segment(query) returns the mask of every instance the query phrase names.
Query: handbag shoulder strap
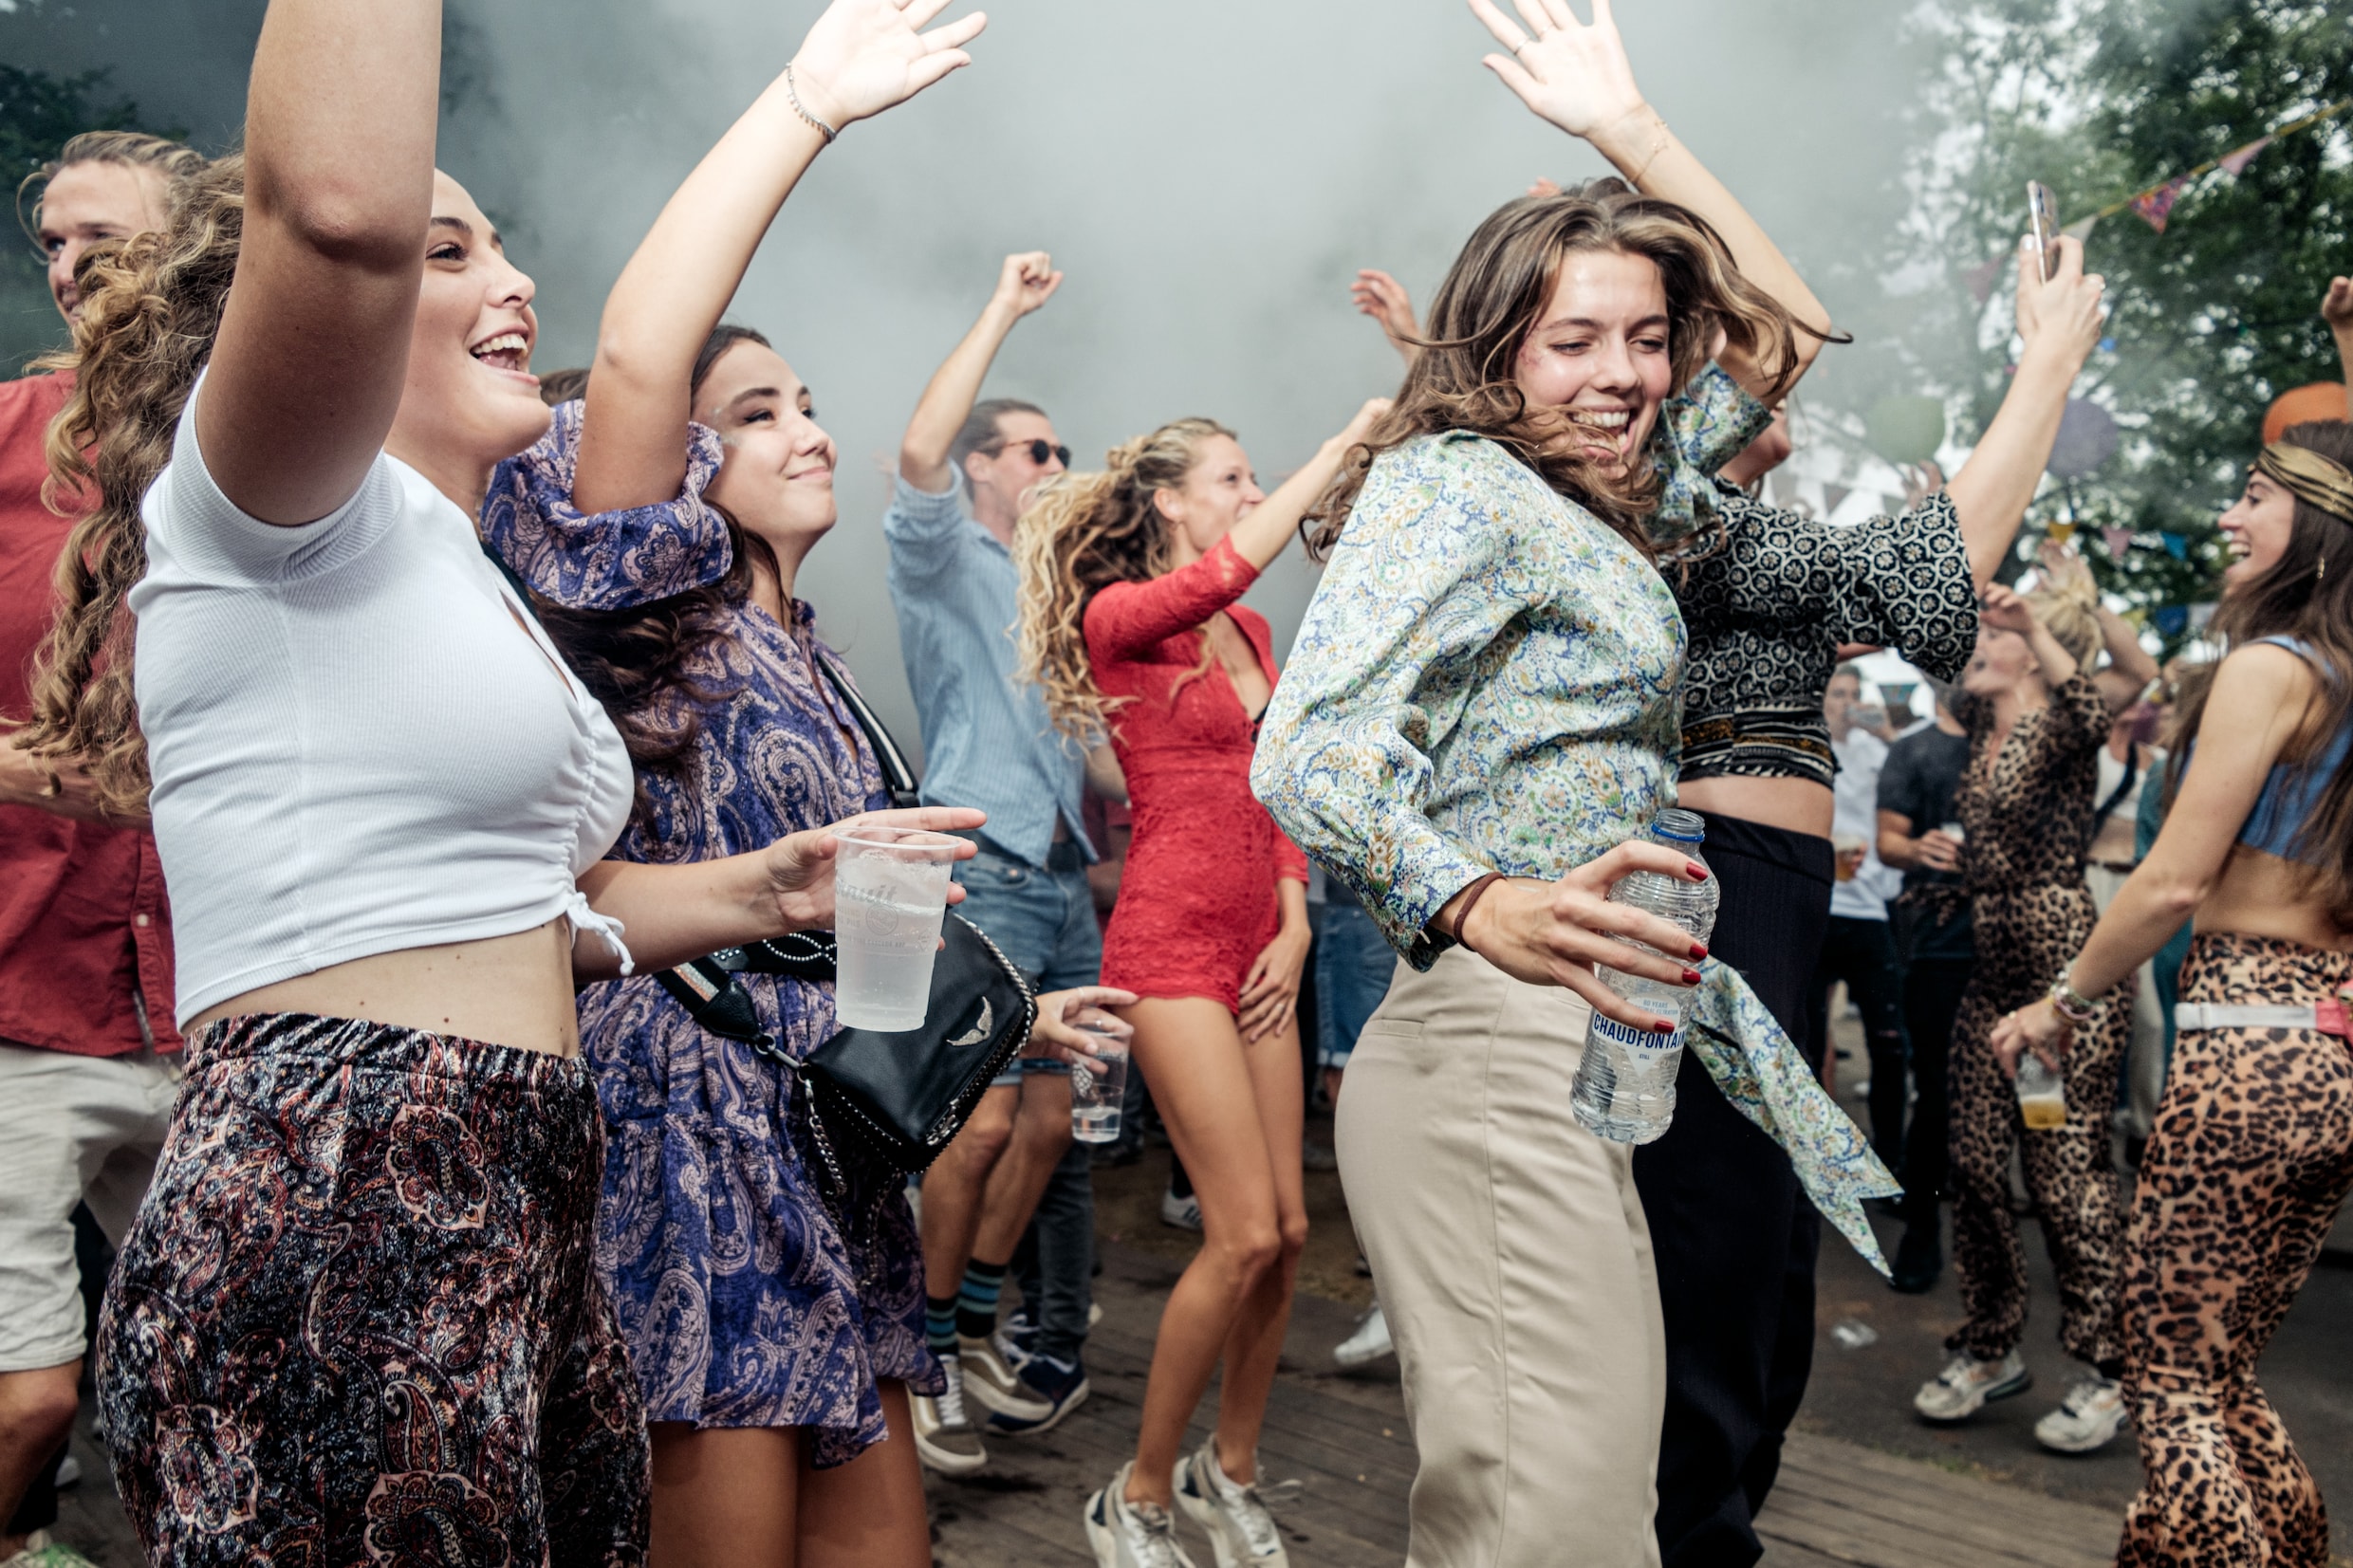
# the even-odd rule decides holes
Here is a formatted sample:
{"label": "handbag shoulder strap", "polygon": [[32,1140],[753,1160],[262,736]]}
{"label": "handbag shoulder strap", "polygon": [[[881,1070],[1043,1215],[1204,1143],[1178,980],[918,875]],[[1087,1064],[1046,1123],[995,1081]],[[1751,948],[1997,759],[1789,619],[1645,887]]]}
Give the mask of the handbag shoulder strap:
{"label": "handbag shoulder strap", "polygon": [[829,652],[815,651],[815,662],[835,693],[851,711],[875,754],[885,788],[895,808],[908,808],[919,804],[918,783],[900,749],[860,692],[838,666]]}

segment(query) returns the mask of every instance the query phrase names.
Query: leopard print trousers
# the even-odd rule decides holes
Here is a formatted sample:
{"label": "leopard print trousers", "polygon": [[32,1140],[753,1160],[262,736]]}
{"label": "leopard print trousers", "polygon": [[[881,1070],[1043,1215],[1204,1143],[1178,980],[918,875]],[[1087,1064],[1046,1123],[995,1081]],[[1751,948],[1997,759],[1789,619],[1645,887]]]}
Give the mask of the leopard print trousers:
{"label": "leopard print trousers", "polygon": [[2130,1030],[2132,980],[2109,995],[2093,1025],[2077,1031],[2065,1059],[2066,1124],[2059,1129],[2024,1133],[2012,1081],[2001,1072],[1990,1043],[1994,1024],[2008,1012],[2044,997],[2059,968],[2075,955],[2096,921],[2089,891],[2080,883],[1983,892],[1974,900],[1977,962],[1955,1021],[1951,1056],[1951,1179],[1955,1192],[1954,1262],[1967,1319],[1947,1340],[1947,1348],[1989,1360],[2008,1355],[2022,1338],[2029,1301],[2025,1257],[2010,1204],[2010,1153],[2023,1134],[2023,1162],[2029,1190],[2038,1206],[2060,1283],[2060,1341],[2070,1356],[2114,1372],[2122,1359],[2118,1286],[2124,1221],[2119,1181],[2110,1157],[2110,1117]]}
{"label": "leopard print trousers", "polygon": [[[2128,1509],[2117,1560],[2125,1568],[2325,1568],[2330,1537],[2322,1497],[2254,1377],[2257,1361],[2292,1303],[2353,1184],[2353,1045],[2315,1030],[2233,1028],[2182,1032],[2139,1182],[2131,1230],[2131,1272],[2125,1287],[2126,1388],[2144,1472],[2143,1489]],[[2182,975],[2182,1000],[2246,1005],[2318,1003],[2353,980],[2353,956],[2275,939],[2222,933],[2197,935]]]}

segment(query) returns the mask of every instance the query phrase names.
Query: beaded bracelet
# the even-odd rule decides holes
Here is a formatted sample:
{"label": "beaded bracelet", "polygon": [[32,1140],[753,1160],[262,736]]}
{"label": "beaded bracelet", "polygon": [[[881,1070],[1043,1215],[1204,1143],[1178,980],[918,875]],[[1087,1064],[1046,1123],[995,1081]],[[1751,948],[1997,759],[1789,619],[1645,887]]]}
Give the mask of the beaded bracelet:
{"label": "beaded bracelet", "polygon": [[2047,997],[2054,1009],[2063,1020],[2074,1026],[2083,1026],[2092,1023],[2099,1004],[2095,999],[2087,998],[2074,988],[2071,979],[2071,966],[2062,968],[2052,984]]}
{"label": "beaded bracelet", "polygon": [[836,129],[808,111],[799,99],[792,63],[787,62],[782,74],[791,107],[802,120],[819,132],[827,145],[831,144],[839,135]]}

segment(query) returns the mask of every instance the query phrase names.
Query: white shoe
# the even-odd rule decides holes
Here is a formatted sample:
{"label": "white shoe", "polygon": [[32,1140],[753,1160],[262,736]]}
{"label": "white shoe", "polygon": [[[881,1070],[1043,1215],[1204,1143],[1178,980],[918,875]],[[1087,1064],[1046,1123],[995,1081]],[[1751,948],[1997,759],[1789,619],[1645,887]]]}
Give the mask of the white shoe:
{"label": "white shoe", "polygon": [[53,1484],[56,1489],[62,1490],[68,1489],[80,1484],[83,1477],[83,1467],[78,1458],[69,1453],[61,1462]]}
{"label": "white shoe", "polygon": [[1160,1201],[1159,1212],[1162,1223],[1170,1227],[1198,1233],[1203,1229],[1200,1207],[1196,1195],[1191,1193],[1179,1199],[1173,1191],[1164,1190]]}
{"label": "white shoe", "polygon": [[1025,1423],[1041,1422],[1053,1414],[1053,1406],[1037,1399],[1021,1385],[1017,1370],[999,1355],[992,1340],[960,1336],[958,1340],[964,1393],[973,1406]]}
{"label": "white shoe", "polygon": [[1955,1356],[1936,1379],[1923,1385],[1915,1397],[1915,1411],[1926,1420],[1940,1423],[1959,1422],[1976,1413],[1987,1402],[2020,1393],[2031,1386],[2032,1378],[2015,1349],[1997,1360],[1981,1360],[1963,1352]]}
{"label": "white shoe", "polygon": [[955,1355],[940,1357],[947,1381],[945,1390],[937,1396],[913,1394],[910,1400],[915,1444],[921,1463],[950,1477],[973,1474],[987,1466],[988,1453],[965,1408],[960,1362]]}
{"label": "white shoe", "polygon": [[1084,1511],[1085,1530],[1099,1568],[1196,1568],[1193,1561],[1177,1542],[1172,1515],[1155,1503],[1127,1502],[1123,1494],[1133,1467],[1132,1461],[1120,1468],[1111,1483],[1089,1499]]}
{"label": "white shoe", "polygon": [[2065,1396],[2060,1408],[2045,1415],[2036,1425],[2033,1434],[2044,1447],[2066,1454],[2090,1453],[2109,1444],[2125,1425],[2127,1417],[2121,1384],[2095,1372],[2077,1379]]}
{"label": "white shoe", "polygon": [[1214,1438],[1176,1468],[1175,1494],[1179,1508],[1209,1535],[1218,1568],[1288,1568],[1288,1555],[1267,1503],[1267,1497],[1258,1484],[1236,1484],[1228,1478],[1217,1459]]}
{"label": "white shoe", "polygon": [[1343,1368],[1356,1368],[1394,1355],[1394,1345],[1383,1309],[1377,1301],[1361,1319],[1355,1331],[1336,1347],[1333,1353],[1336,1363]]}

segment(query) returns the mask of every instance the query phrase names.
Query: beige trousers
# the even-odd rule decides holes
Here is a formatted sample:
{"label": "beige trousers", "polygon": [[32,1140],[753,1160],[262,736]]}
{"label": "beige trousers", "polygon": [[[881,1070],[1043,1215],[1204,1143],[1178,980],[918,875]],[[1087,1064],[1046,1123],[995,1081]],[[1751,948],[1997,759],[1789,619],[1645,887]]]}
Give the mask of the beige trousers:
{"label": "beige trousers", "polygon": [[1419,1461],[1411,1499],[1410,1568],[1625,1568],[1659,1562],[1653,1528],[1657,1458],[1665,1388],[1663,1332],[1650,1240],[1631,1169],[1631,1147],[1599,1140],[1573,1121],[1568,1097],[1590,1009],[1571,992],[1519,983],[1465,950],[1449,950],[1426,974],[1402,967],[1351,1057],[1338,1111],[1337,1148],[1349,1208],[1396,1343]]}

